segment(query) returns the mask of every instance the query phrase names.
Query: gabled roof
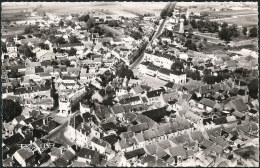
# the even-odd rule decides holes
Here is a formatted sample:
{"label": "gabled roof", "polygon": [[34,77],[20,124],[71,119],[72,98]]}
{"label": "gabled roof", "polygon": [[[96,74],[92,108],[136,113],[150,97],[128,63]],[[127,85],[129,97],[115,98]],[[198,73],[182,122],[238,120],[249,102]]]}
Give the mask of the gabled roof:
{"label": "gabled roof", "polygon": [[186,157],[186,152],[182,145],[179,146],[173,147],[172,147],[168,149],[170,153],[171,157],[179,156]]}
{"label": "gabled roof", "polygon": [[17,133],[3,140],[3,142],[6,146],[11,147],[15,145],[19,142],[23,140],[25,138],[19,133]]}
{"label": "gabled roof", "polygon": [[123,106],[119,105],[114,105],[116,106],[111,107],[111,109],[114,114],[125,113],[125,110]]}
{"label": "gabled roof", "polygon": [[165,117],[163,116],[168,116],[170,113],[166,111],[166,108],[164,107],[156,109],[155,109],[143,112],[142,114],[150,118],[155,121],[159,121],[163,118]]}
{"label": "gabled roof", "polygon": [[230,101],[231,106],[236,110],[240,112],[243,112],[247,110],[247,106],[246,105],[242,99],[236,99],[238,100],[234,100]]}
{"label": "gabled roof", "polygon": [[24,162],[25,161],[30,158],[34,156],[34,153],[32,151],[21,148],[21,149],[16,152],[23,158]]}
{"label": "gabled roof", "polygon": [[209,99],[203,98],[199,103],[209,107],[214,108],[214,106],[218,103]]}
{"label": "gabled roof", "polygon": [[109,134],[111,135],[106,136],[105,135],[102,139],[107,142],[111,145],[115,144],[119,139],[119,137],[118,136],[114,134]]}
{"label": "gabled roof", "polygon": [[194,131],[196,132],[192,132],[191,131],[190,136],[192,139],[193,140],[197,140],[200,144],[204,139],[204,138],[201,131]]}
{"label": "gabled roof", "polygon": [[165,90],[166,89],[163,88],[159,89],[147,92],[147,97],[150,98],[160,96],[161,93],[165,91]]}
{"label": "gabled roof", "polygon": [[142,124],[134,125],[129,127],[129,130],[133,132],[139,132],[147,130],[149,127],[147,123],[140,123]]}
{"label": "gabled roof", "polygon": [[128,152],[125,153],[125,157],[127,160],[137,156],[138,157],[139,157],[145,154],[145,150],[143,148],[139,148],[141,149],[138,149]]}

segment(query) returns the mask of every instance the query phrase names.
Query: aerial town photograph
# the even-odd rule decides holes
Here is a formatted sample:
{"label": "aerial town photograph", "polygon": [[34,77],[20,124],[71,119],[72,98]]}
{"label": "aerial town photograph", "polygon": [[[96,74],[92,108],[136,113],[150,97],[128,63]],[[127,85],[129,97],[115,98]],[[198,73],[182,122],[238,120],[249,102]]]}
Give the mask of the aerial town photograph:
{"label": "aerial town photograph", "polygon": [[259,167],[259,140],[258,41],[258,2],[112,2],[1,2],[1,36],[2,132],[2,167],[188,167]]}

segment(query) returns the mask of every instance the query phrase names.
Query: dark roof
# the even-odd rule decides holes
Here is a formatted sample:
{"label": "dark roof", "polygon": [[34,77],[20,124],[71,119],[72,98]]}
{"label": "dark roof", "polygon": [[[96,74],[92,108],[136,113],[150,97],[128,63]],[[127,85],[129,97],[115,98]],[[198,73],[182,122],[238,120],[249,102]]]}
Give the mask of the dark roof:
{"label": "dark roof", "polygon": [[95,137],[93,137],[91,141],[92,142],[93,142],[103,147],[107,147],[107,143],[103,140],[102,139],[98,139]]}
{"label": "dark roof", "polygon": [[170,114],[171,113],[167,112],[165,107],[163,107],[161,108],[155,109],[143,112],[142,114],[150,118],[155,121],[159,121],[163,118],[165,117],[163,116],[169,116]]}
{"label": "dark roof", "polygon": [[3,140],[3,142],[6,146],[11,147],[15,145],[19,142],[23,140],[24,138],[20,133],[16,133],[18,134],[15,134]]}
{"label": "dark roof", "polygon": [[116,105],[112,107],[111,106],[111,110],[116,114],[120,113],[124,113],[125,111],[124,107],[120,105]]}
{"label": "dark roof", "polygon": [[150,98],[160,96],[161,93],[165,91],[165,89],[163,88],[160,89],[147,92],[147,97]]}
{"label": "dark roof", "polygon": [[118,135],[112,134],[107,136],[106,136],[102,138],[102,139],[112,145],[114,144],[120,139]]}
{"label": "dark roof", "polygon": [[227,123],[227,121],[226,117],[219,117],[221,118],[217,118],[213,119],[213,121],[216,125],[225,124]]}
{"label": "dark roof", "polygon": [[140,100],[140,96],[136,96],[132,97],[126,98],[120,100],[119,103],[124,104],[129,104],[133,102],[138,101]]}
{"label": "dark roof", "polygon": [[140,123],[142,124],[134,125],[131,126],[130,125],[129,130],[136,133],[139,132],[144,131],[148,129],[149,129],[149,127],[147,123]]}
{"label": "dark roof", "polygon": [[64,158],[62,157],[60,157],[53,162],[55,166],[60,167],[68,167],[69,166],[69,162]]}
{"label": "dark roof", "polygon": [[139,157],[145,154],[145,150],[142,148],[138,149],[137,149],[130,152],[126,152],[125,155],[125,157],[127,160],[137,156],[138,157]]}
{"label": "dark roof", "polygon": [[230,103],[234,109],[240,112],[243,112],[247,110],[247,106],[246,105],[242,99],[236,99],[238,100],[234,100],[230,101]]}
{"label": "dark roof", "polygon": [[78,128],[79,124],[80,126],[83,121],[83,119],[81,115],[77,115],[75,116],[74,117],[74,118],[70,120],[70,125],[75,128]]}
{"label": "dark roof", "polygon": [[112,130],[116,130],[117,126],[112,122],[107,122],[109,123],[102,124],[101,126],[105,131]]}

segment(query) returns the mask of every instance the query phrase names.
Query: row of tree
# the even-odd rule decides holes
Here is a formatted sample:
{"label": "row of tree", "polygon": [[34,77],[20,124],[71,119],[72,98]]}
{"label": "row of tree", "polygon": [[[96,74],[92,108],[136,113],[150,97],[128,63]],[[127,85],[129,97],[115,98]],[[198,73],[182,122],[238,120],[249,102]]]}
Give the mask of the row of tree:
{"label": "row of tree", "polygon": [[249,35],[248,32],[248,28],[247,27],[243,27],[242,33],[246,36],[248,35],[250,37],[257,37],[258,33],[258,30],[256,26],[253,27],[249,29]]}
{"label": "row of tree", "polygon": [[218,32],[219,28],[219,23],[217,22],[215,22],[207,20],[205,21],[201,20],[195,21],[197,20],[193,19],[189,22],[193,29],[199,28],[197,29],[201,32],[207,31],[211,33],[213,33]]}
{"label": "row of tree", "polygon": [[236,24],[234,24],[230,26],[228,26],[228,24],[224,22],[221,26],[221,30],[219,31],[218,35],[220,39],[228,42],[232,40],[231,38],[233,37],[235,38],[239,36],[239,33],[238,28]]}

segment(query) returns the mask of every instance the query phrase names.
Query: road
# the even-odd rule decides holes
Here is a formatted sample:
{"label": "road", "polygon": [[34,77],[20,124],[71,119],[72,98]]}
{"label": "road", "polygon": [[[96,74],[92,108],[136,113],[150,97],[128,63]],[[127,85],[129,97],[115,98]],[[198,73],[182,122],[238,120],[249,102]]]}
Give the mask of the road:
{"label": "road", "polygon": [[74,113],[68,118],[67,118],[66,122],[65,122],[59,126],[54,130],[47,135],[42,138],[47,139],[49,139],[57,141],[58,143],[62,143],[69,144],[72,143],[64,137],[64,133],[66,130],[68,125],[69,119],[70,117],[70,119],[75,116],[75,115],[79,113],[80,112],[76,112]]}
{"label": "road", "polygon": [[[153,36],[149,42],[146,47],[150,45],[154,39],[158,37],[160,35],[161,35],[162,32],[165,26],[166,22],[168,19],[168,17],[164,19],[161,23],[159,27],[156,31]],[[140,56],[134,63],[130,65],[130,69],[132,70],[136,68],[142,61],[144,57],[144,53],[145,49],[140,55]]]}

